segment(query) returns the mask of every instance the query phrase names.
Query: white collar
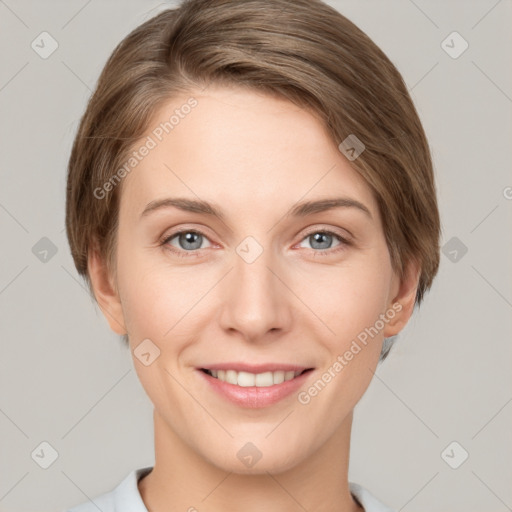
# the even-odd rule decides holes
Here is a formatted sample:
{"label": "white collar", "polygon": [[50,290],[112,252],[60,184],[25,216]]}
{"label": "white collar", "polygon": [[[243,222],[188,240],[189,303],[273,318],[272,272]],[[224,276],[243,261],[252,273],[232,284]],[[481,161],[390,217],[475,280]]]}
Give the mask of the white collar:
{"label": "white collar", "polygon": [[[143,501],[138,488],[138,481],[152,470],[154,466],[149,466],[133,470],[121,481],[115,489],[103,497],[108,502],[112,503],[114,512],[120,512],[129,510],[131,512],[148,512]],[[385,505],[366,489],[357,483],[349,482],[350,493],[363,508],[365,512],[396,512]],[[76,512],[82,512],[80,509]]]}

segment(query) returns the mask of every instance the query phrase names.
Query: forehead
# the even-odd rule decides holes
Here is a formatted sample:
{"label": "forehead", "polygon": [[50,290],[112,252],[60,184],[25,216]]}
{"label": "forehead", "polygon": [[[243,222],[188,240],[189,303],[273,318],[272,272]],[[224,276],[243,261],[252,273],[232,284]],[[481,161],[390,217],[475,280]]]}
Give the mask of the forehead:
{"label": "forehead", "polygon": [[134,145],[135,150],[145,144],[151,147],[124,179],[121,205],[141,211],[148,202],[170,195],[188,196],[212,201],[216,203],[251,209],[294,202],[304,199],[335,194],[353,197],[366,204],[372,212],[376,212],[376,204],[368,185],[341,153],[320,119],[311,113],[284,99],[239,88],[210,87],[205,91],[196,91],[171,98],[160,108],[151,121],[143,138]]}

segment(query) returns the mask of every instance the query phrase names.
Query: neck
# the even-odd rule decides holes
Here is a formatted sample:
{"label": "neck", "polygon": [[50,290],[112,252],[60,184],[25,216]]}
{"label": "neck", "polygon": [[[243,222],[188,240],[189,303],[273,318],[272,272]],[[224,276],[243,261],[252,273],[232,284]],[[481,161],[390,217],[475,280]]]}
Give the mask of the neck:
{"label": "neck", "polygon": [[254,512],[264,510],[268,512],[302,512],[307,509],[321,512],[364,512],[350,494],[348,483],[348,469],[352,412],[330,439],[309,457],[287,471],[281,472],[265,472],[261,474],[240,474],[223,470],[202,457],[176,435],[155,410],[154,415],[155,441],[155,464],[153,470],[138,483],[139,491],[148,511],[157,512],[176,510],[220,512],[233,512],[243,508],[244,512]]}

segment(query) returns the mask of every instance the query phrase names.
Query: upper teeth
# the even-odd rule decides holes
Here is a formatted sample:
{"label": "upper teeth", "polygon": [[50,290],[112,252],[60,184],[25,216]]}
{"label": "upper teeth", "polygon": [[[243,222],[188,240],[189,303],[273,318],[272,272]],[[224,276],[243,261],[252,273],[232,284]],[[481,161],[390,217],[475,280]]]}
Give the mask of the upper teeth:
{"label": "upper teeth", "polygon": [[239,372],[232,370],[207,370],[214,377],[222,381],[244,387],[256,386],[257,387],[267,387],[290,380],[302,373],[302,371],[278,371],[255,374],[243,371]]}

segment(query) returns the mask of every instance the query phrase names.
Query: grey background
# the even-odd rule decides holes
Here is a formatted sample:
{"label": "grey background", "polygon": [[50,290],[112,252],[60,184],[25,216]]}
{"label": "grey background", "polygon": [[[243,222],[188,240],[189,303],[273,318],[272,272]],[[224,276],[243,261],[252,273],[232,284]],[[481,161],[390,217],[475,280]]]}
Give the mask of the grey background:
{"label": "grey background", "polygon": [[[359,482],[396,511],[512,511],[512,435],[511,337],[512,285],[512,187],[511,148],[512,132],[511,1],[350,0],[328,2],[363,29],[385,51],[403,75],[422,118],[433,152],[442,220],[444,252],[435,285],[398,340],[389,357],[379,368],[365,396],[355,410],[349,480]],[[57,511],[112,489],[131,469],[153,464],[152,406],[139,383],[129,354],[90,299],[73,266],[64,230],[66,163],[77,124],[97,78],[113,47],[133,28],[162,8],[161,1],[54,1],[0,0],[0,41],[3,55],[0,71],[0,141],[0,220],[1,224],[0,283],[1,346],[0,365],[0,511]],[[42,59],[30,46],[46,30],[60,45],[48,59]],[[455,30],[469,43],[469,48],[455,60],[440,45]],[[46,440],[58,453],[58,459],[44,470],[31,455]],[[47,236],[58,251],[41,262],[40,239]],[[457,470],[447,465],[459,459],[464,448],[470,456]],[[452,441],[457,441],[461,447],[440,455]],[[462,256],[461,243],[468,249]]]}

